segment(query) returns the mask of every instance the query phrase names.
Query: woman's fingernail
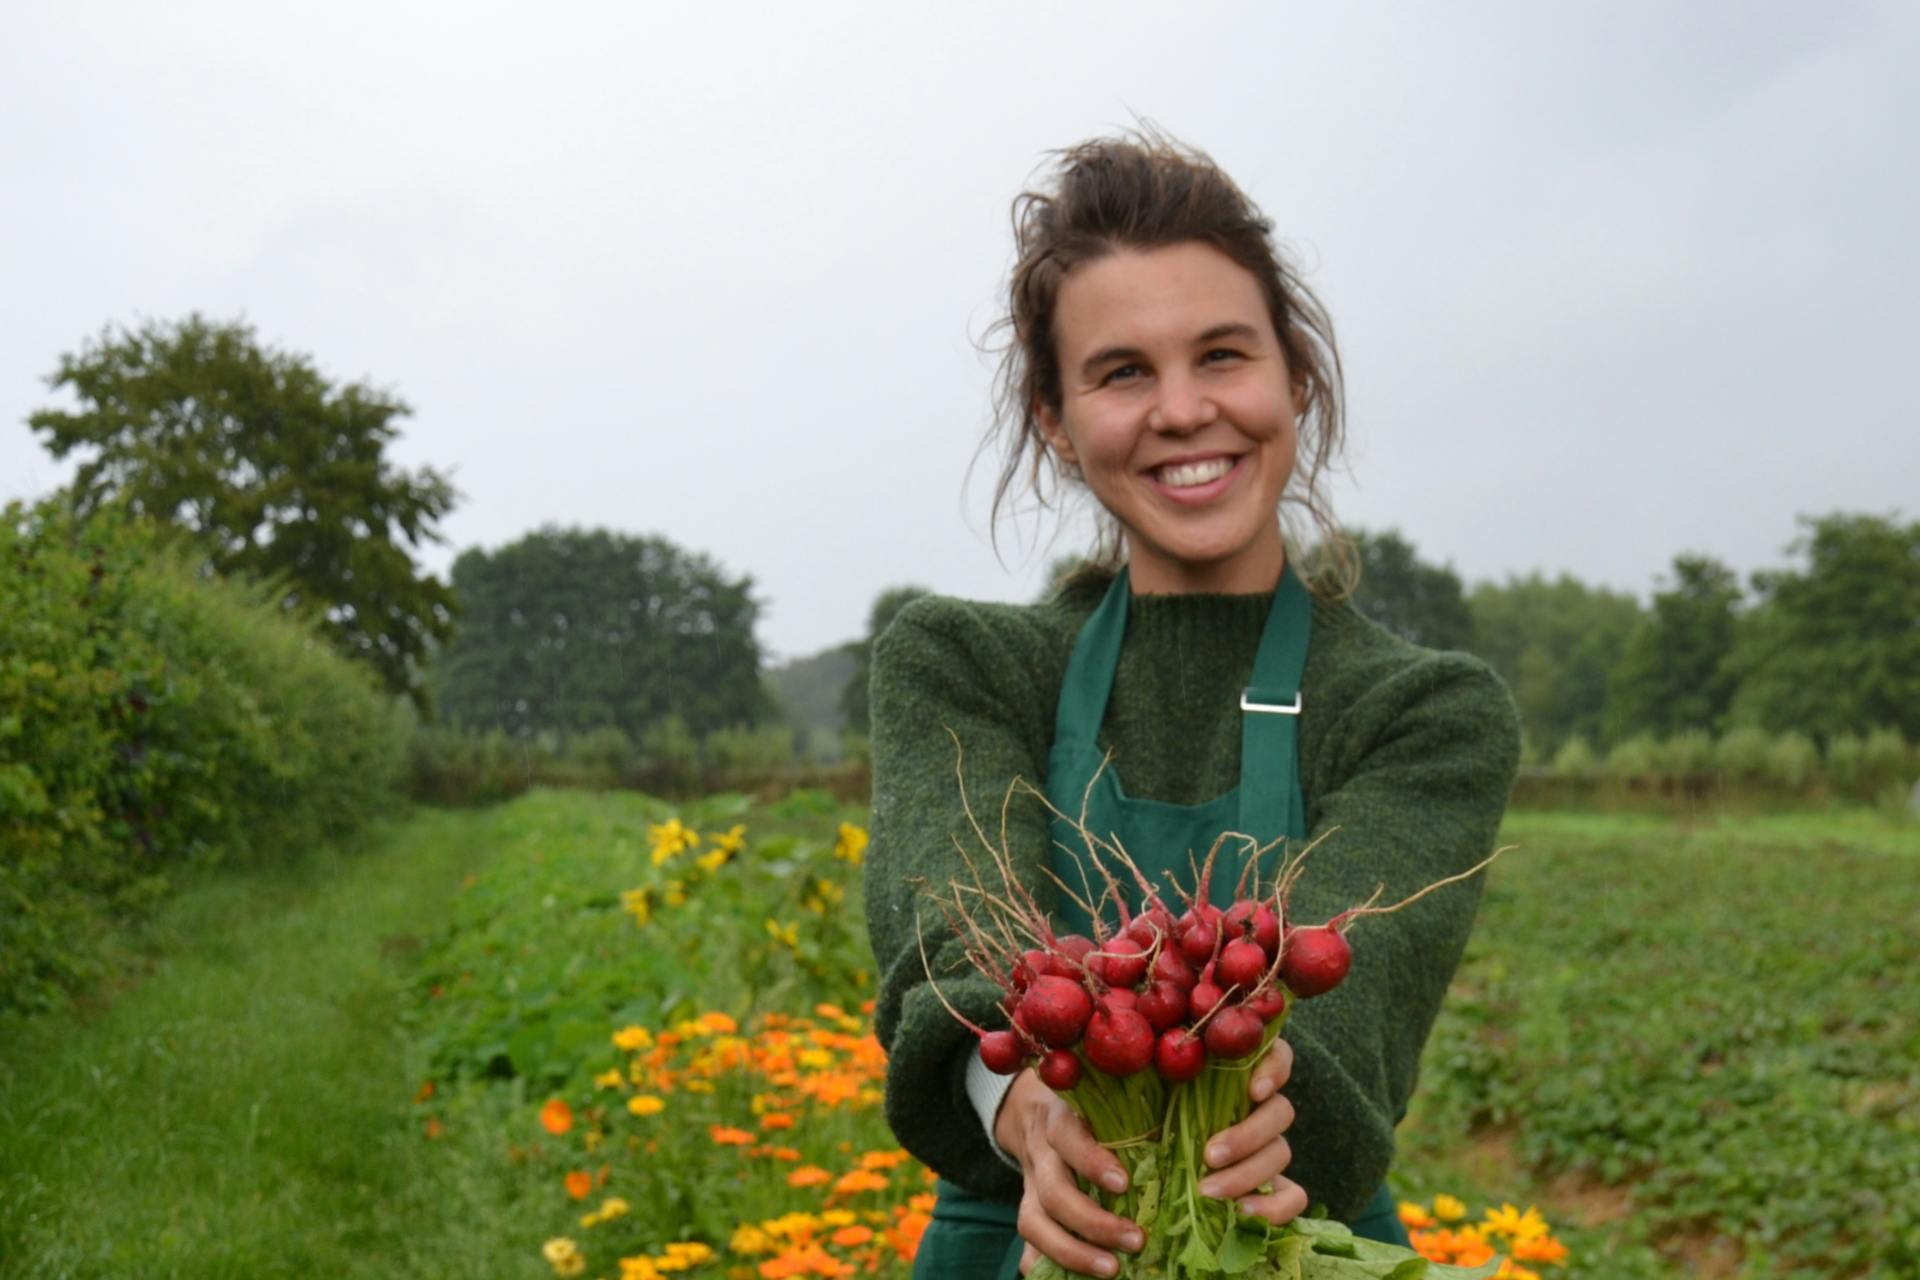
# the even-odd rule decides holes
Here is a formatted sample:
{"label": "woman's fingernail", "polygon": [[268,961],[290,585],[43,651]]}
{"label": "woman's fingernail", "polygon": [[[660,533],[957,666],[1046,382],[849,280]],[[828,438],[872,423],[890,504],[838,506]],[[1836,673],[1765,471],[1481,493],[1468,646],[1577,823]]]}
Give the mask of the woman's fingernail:
{"label": "woman's fingernail", "polygon": [[1115,1274],[1118,1268],[1117,1260],[1109,1255],[1103,1255],[1096,1261],[1096,1267],[1100,1274],[1110,1276]]}
{"label": "woman's fingernail", "polygon": [[1217,1166],[1224,1164],[1227,1160],[1229,1154],[1227,1146],[1223,1143],[1214,1143],[1208,1147],[1205,1154],[1208,1163]]}
{"label": "woman's fingernail", "polygon": [[1202,1180],[1199,1185],[1199,1189],[1203,1195],[1213,1198],[1219,1198],[1219,1183],[1213,1179]]}
{"label": "woman's fingernail", "polygon": [[1138,1251],[1144,1245],[1144,1239],[1140,1232],[1134,1231],[1126,1234],[1123,1239],[1123,1246],[1131,1251]]}
{"label": "woman's fingernail", "polygon": [[1122,1171],[1114,1170],[1107,1173],[1103,1179],[1104,1185],[1114,1192],[1124,1192],[1127,1186],[1127,1177]]}
{"label": "woman's fingernail", "polygon": [[1253,1099],[1257,1102],[1263,1102],[1272,1094],[1273,1088],[1271,1081],[1265,1077],[1261,1077],[1254,1082],[1251,1090]]}

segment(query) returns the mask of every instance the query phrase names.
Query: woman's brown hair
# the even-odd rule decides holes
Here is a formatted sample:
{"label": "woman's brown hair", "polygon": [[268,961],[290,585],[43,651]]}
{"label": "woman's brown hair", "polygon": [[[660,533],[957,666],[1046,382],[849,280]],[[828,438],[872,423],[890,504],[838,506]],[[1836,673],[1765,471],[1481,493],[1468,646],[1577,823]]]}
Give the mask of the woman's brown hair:
{"label": "woman's brown hair", "polygon": [[[1344,397],[1341,368],[1329,316],[1272,237],[1272,223],[1207,155],[1148,127],[1128,135],[1090,140],[1056,153],[1049,187],[1016,196],[1011,209],[1017,256],[1009,283],[1007,312],[994,328],[1007,334],[995,386],[995,421],[988,438],[1001,437],[1004,459],[992,506],[995,529],[1005,502],[1023,482],[1043,509],[1054,504],[1050,489],[1062,485],[1067,473],[1047,446],[1037,417],[1038,406],[1061,409],[1062,383],[1053,330],[1060,285],[1073,268],[1123,249],[1148,249],[1189,242],[1207,243],[1254,276],[1260,287],[1299,399],[1299,456],[1283,502],[1301,507],[1319,534],[1322,572],[1306,575],[1319,593],[1341,594],[1350,584],[1352,559],[1319,483],[1327,466],[1339,457],[1344,444]],[[1120,529],[1103,516],[1100,537],[1086,567],[1108,574],[1123,561]]]}

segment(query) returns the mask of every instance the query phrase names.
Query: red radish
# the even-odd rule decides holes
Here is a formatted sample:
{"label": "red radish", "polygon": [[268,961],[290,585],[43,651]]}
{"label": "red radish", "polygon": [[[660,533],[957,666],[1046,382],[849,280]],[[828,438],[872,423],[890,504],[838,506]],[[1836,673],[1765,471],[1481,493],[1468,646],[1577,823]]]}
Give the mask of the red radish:
{"label": "red radish", "polygon": [[1190,990],[1197,979],[1194,969],[1176,949],[1162,949],[1151,964],[1150,972],[1154,981],[1169,981],[1175,983],[1184,991]]}
{"label": "red radish", "polygon": [[1203,980],[1195,985],[1189,996],[1190,1015],[1196,1019],[1203,1018],[1219,1004],[1224,994],[1222,990],[1212,982]]}
{"label": "red radish", "polygon": [[1278,985],[1271,985],[1262,990],[1245,1002],[1245,1006],[1251,1010],[1265,1023],[1269,1023],[1286,1010],[1286,994]]}
{"label": "red radish", "polygon": [[1351,961],[1351,949],[1335,921],[1323,926],[1289,930],[1280,970],[1281,979],[1297,997],[1310,998],[1324,993],[1339,985],[1348,972]]}
{"label": "red radish", "polygon": [[1251,925],[1251,939],[1263,949],[1270,961],[1278,946],[1280,937],[1279,919],[1271,907],[1263,902],[1240,901],[1236,903],[1227,911],[1224,921],[1226,931],[1229,937],[1249,936],[1247,926]]}
{"label": "red radish", "polygon": [[1053,1048],[1069,1048],[1079,1041],[1092,1012],[1092,999],[1084,988],[1072,980],[1054,975],[1035,978],[1021,1002],[1020,1015],[1023,1025],[1040,1041]]}
{"label": "red radish", "polygon": [[1050,967],[1045,971],[1057,976],[1073,979],[1080,978],[1088,954],[1096,949],[1096,943],[1081,935],[1069,934],[1055,940],[1055,951],[1050,957]]}
{"label": "red radish", "polygon": [[1011,1075],[1020,1070],[1025,1061],[1027,1055],[1018,1035],[1012,1030],[995,1030],[980,1036],[979,1045],[982,1062],[989,1070],[1002,1075]]}
{"label": "red radish", "polygon": [[1270,957],[1256,942],[1242,938],[1228,943],[1222,950],[1217,966],[1217,980],[1230,987],[1237,986],[1248,991],[1260,981],[1269,965]]}
{"label": "red radish", "polygon": [[1130,1076],[1145,1068],[1154,1057],[1155,1035],[1151,1026],[1137,1010],[1121,1009],[1097,1011],[1088,1023],[1085,1044],[1086,1058],[1095,1067],[1117,1078]]}
{"label": "red radish", "polygon": [[1157,938],[1170,936],[1173,931],[1173,916],[1164,906],[1156,902],[1134,918],[1125,932],[1126,936],[1149,949]]}
{"label": "red radish", "polygon": [[1034,978],[1050,973],[1052,958],[1047,951],[1035,949],[1023,952],[1011,970],[1007,986],[1016,993],[1024,993]]}
{"label": "red radish", "polygon": [[1088,960],[1089,967],[1099,977],[1114,987],[1132,988],[1146,975],[1149,962],[1141,945],[1128,937],[1121,936],[1110,939],[1100,951],[1092,953]]}
{"label": "red radish", "polygon": [[1039,1078],[1052,1089],[1062,1092],[1070,1091],[1079,1083],[1082,1071],[1079,1057],[1070,1049],[1056,1048],[1050,1050],[1042,1057],[1038,1070]]}
{"label": "red radish", "polygon": [[1219,940],[1220,928],[1217,911],[1212,917],[1193,918],[1191,914],[1182,924],[1179,935],[1179,948],[1188,960],[1196,964],[1203,964],[1213,956]]}
{"label": "red radish", "polygon": [[1188,1016],[1189,1004],[1187,991],[1171,981],[1158,981],[1138,996],[1135,1007],[1148,1021],[1156,1032],[1164,1032],[1178,1025]]}
{"label": "red radish", "polygon": [[1206,1048],[1213,1056],[1224,1059],[1238,1059],[1251,1054],[1258,1046],[1264,1032],[1263,1024],[1258,1016],[1242,1006],[1231,1006],[1220,1010],[1208,1024],[1204,1036]]}
{"label": "red radish", "polygon": [[1178,1083],[1194,1079],[1204,1069],[1206,1057],[1203,1041],[1182,1027],[1163,1031],[1155,1045],[1154,1064],[1159,1075],[1170,1082]]}
{"label": "red radish", "polygon": [[1115,987],[1106,992],[1097,1003],[1098,1007],[1121,1008],[1136,1008],[1139,993],[1128,987]]}

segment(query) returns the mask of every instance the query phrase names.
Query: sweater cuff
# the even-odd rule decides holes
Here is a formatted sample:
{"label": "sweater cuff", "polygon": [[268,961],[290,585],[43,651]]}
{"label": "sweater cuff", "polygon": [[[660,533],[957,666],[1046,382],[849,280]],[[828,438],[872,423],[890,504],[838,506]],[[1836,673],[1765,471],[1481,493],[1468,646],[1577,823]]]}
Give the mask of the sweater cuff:
{"label": "sweater cuff", "polygon": [[984,1065],[979,1049],[976,1045],[968,1051],[965,1079],[965,1088],[985,1130],[989,1145],[1003,1163],[1018,1172],[1020,1164],[1000,1147],[994,1135],[999,1112],[1016,1077],[995,1073]]}

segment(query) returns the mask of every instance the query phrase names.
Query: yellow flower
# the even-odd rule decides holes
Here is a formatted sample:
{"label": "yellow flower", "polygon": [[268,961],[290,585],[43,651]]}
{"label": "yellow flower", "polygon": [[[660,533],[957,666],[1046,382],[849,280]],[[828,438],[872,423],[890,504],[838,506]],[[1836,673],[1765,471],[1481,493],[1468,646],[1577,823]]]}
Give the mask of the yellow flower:
{"label": "yellow flower", "polygon": [[856,866],[861,865],[865,849],[869,842],[869,833],[864,829],[851,823],[843,822],[839,824],[837,840],[833,850],[833,856]]}
{"label": "yellow flower", "polygon": [[857,1219],[855,1214],[847,1210],[841,1209],[824,1211],[819,1216],[821,1224],[826,1227],[843,1227],[855,1223]]}
{"label": "yellow flower", "polygon": [[684,1086],[687,1091],[700,1093],[711,1094],[715,1092],[715,1086],[709,1081],[695,1079],[687,1081]]}
{"label": "yellow flower", "polygon": [[709,1259],[713,1256],[713,1249],[703,1242],[693,1241],[670,1242],[666,1247],[666,1251],[670,1256],[683,1257],[696,1264]]}
{"label": "yellow flower", "polygon": [[627,1052],[635,1052],[649,1048],[652,1044],[652,1037],[645,1028],[635,1025],[630,1025],[613,1034],[612,1041],[615,1047]]}
{"label": "yellow flower", "polygon": [[833,1062],[833,1055],[824,1049],[811,1048],[801,1052],[798,1056],[799,1063],[804,1067],[815,1070],[823,1070],[832,1066]]}
{"label": "yellow flower", "polygon": [[743,1224],[736,1228],[729,1242],[730,1251],[742,1254],[749,1254],[766,1251],[772,1247],[772,1240],[764,1230],[749,1224]]}
{"label": "yellow flower", "polygon": [[630,1099],[627,1105],[631,1114],[642,1117],[654,1115],[662,1111],[665,1104],[660,1097],[650,1094],[639,1094]]}
{"label": "yellow flower", "polygon": [[798,931],[797,924],[789,923],[784,926],[772,918],[768,918],[765,922],[765,927],[770,936],[777,942],[781,943],[791,948],[798,946]]}
{"label": "yellow flower", "polygon": [[620,897],[621,909],[633,915],[637,925],[643,926],[650,922],[652,911],[651,891],[645,888],[633,888],[622,892]]}
{"label": "yellow flower", "polygon": [[621,1280],[657,1280],[658,1272],[653,1258],[643,1255],[638,1257],[620,1258],[620,1264],[622,1269]]}
{"label": "yellow flower", "polygon": [[1398,1204],[1397,1210],[1399,1219],[1403,1225],[1411,1229],[1424,1229],[1436,1225],[1437,1220],[1421,1205],[1415,1202],[1405,1201]]}
{"label": "yellow flower", "polygon": [[1435,1197],[1433,1204],[1433,1211],[1436,1217],[1445,1222],[1453,1222],[1461,1220],[1466,1216],[1467,1208],[1463,1201],[1450,1195],[1442,1194]]}
{"label": "yellow flower", "polygon": [[617,1067],[598,1074],[593,1077],[596,1087],[601,1089],[618,1088],[622,1087],[625,1082],[623,1074]]}
{"label": "yellow flower", "polygon": [[715,848],[695,859],[695,865],[704,873],[710,875],[717,871],[729,860],[731,855],[725,850],[719,848]]}
{"label": "yellow flower", "polygon": [[687,895],[683,881],[677,878],[668,880],[663,897],[664,904],[669,907],[678,907],[684,905],[687,900]]}
{"label": "yellow flower", "polygon": [[742,852],[745,846],[745,826],[737,824],[727,831],[712,838],[712,852],[708,856],[720,855],[721,863]]}
{"label": "yellow flower", "polygon": [[556,1274],[564,1277],[578,1275],[584,1270],[585,1260],[572,1240],[564,1237],[557,1237],[548,1240],[542,1247],[543,1255],[553,1268]]}
{"label": "yellow flower", "polygon": [[1524,1214],[1510,1203],[1503,1203],[1499,1209],[1487,1211],[1483,1224],[1484,1230],[1490,1233],[1507,1235],[1515,1239],[1530,1239],[1545,1235],[1549,1228],[1535,1206],[1529,1206]]}

